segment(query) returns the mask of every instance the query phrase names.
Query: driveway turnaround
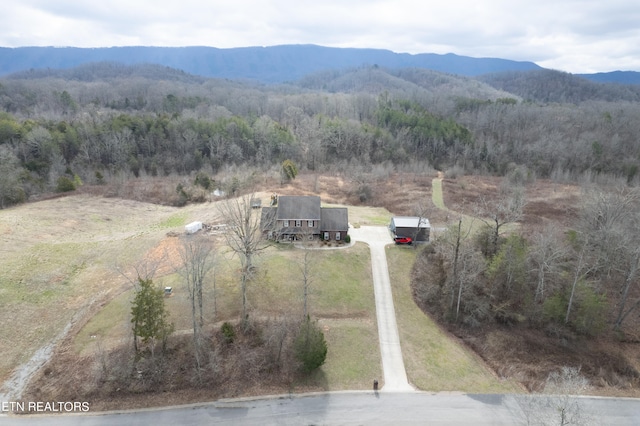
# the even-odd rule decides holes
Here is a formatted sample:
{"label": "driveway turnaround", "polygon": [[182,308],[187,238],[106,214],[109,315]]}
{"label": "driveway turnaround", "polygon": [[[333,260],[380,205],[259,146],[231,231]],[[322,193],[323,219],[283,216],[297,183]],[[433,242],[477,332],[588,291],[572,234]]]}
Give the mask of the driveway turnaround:
{"label": "driveway turnaround", "polygon": [[389,231],[386,227],[363,226],[359,228],[351,228],[349,232],[352,240],[364,242],[369,245],[371,254],[372,272],[375,298],[377,322],[384,378],[383,391],[408,392],[415,390],[408,382],[403,361],[389,276],[385,250],[385,246],[392,242]]}

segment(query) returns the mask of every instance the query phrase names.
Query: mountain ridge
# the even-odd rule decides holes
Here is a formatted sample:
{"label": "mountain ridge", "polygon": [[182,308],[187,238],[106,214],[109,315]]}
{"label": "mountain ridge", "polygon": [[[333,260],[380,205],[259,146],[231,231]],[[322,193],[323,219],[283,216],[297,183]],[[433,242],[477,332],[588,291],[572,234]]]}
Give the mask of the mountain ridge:
{"label": "mountain ridge", "polygon": [[[389,50],[368,48],[338,48],[309,44],[291,44],[287,45],[239,47],[226,49],[204,46],[166,47],[146,46],[101,47],[91,48],[69,47],[49,47],[32,46],[12,48],[0,47],[0,77],[23,71],[52,68],[57,69],[67,69],[90,63],[101,62],[121,63],[126,65],[157,64],[177,69],[196,76],[256,81],[269,84],[296,81],[307,75],[321,71],[377,65],[391,69],[418,68],[471,77],[508,71],[529,71],[546,69],[530,61],[519,61],[497,58],[477,58],[449,53],[445,54],[425,53],[414,54],[393,52]],[[640,73],[633,71],[616,71],[608,73],[580,74],[574,75],[599,83],[640,84]]]}
{"label": "mountain ridge", "polygon": [[191,74],[208,77],[256,80],[265,83],[278,83],[297,80],[308,74],[323,70],[349,68],[367,65],[378,65],[390,68],[418,67],[455,74],[470,76],[507,70],[525,70],[541,68],[532,62],[524,62],[495,58],[472,58],[451,53],[442,55],[432,53],[410,54],[381,49],[336,48],[313,45],[281,45],[265,47],[247,47],[224,49],[201,46],[177,47],[148,47],[142,46],[101,48],[45,47],[0,48],[0,76],[31,69],[52,68],[70,68],[92,62],[120,62],[126,64],[154,63],[182,70]]}

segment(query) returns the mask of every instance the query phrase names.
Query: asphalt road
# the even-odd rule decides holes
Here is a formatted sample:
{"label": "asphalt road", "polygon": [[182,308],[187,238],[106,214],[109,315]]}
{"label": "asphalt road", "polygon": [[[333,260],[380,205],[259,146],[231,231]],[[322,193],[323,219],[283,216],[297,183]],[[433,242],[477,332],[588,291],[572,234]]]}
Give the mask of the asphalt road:
{"label": "asphalt road", "polygon": [[[0,416],[0,424],[10,426],[17,425],[82,426],[105,425],[286,425],[457,425],[499,425],[560,424],[560,411],[557,405],[550,404],[531,409],[529,396],[477,395],[413,392],[344,392],[290,397],[286,396],[261,399],[251,399],[220,401],[208,404],[152,410],[115,413],[56,416]],[[573,424],[616,425],[640,425],[640,399],[581,398],[572,398],[562,406],[569,408],[564,413],[573,415]],[[576,413],[580,415],[579,419],[574,418]]]}

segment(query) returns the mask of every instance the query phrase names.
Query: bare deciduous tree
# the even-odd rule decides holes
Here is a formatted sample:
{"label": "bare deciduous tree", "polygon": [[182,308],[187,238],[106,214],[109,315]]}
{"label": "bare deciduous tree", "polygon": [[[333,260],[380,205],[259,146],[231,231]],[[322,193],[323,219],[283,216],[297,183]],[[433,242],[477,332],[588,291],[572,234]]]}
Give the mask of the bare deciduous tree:
{"label": "bare deciduous tree", "polygon": [[207,275],[213,267],[213,242],[208,238],[201,235],[196,234],[183,236],[179,250],[182,262],[180,271],[187,285],[192,303],[193,322],[201,327],[203,324],[203,286]]}
{"label": "bare deciduous tree", "polygon": [[489,254],[497,254],[499,237],[504,226],[516,222],[522,218],[525,201],[523,188],[517,186],[509,187],[501,187],[498,199],[492,200],[482,197],[477,207],[476,216],[492,230],[490,243]]}
{"label": "bare deciduous tree", "polygon": [[[451,258],[450,262],[452,271],[451,276],[451,308],[452,312],[455,304],[455,319],[458,320],[464,284],[465,280],[460,278],[460,261],[462,244],[470,234],[471,227],[466,230],[463,229],[462,224],[462,218],[460,218],[457,224],[449,228],[446,236],[443,240],[451,249]],[[456,288],[457,290],[457,303],[456,300]]]}
{"label": "bare deciduous tree", "polygon": [[313,272],[314,260],[316,259],[317,253],[313,253],[311,245],[313,241],[313,235],[310,231],[310,228],[305,228],[310,232],[303,232],[302,237],[302,245],[303,253],[301,259],[296,263],[301,273],[302,283],[303,311],[303,318],[307,318],[309,311],[308,307],[309,303],[309,298],[313,281]]}
{"label": "bare deciduous tree", "polygon": [[559,371],[553,372],[549,375],[544,386],[543,393],[538,395],[528,395],[517,398],[524,415],[524,421],[526,425],[558,425],[562,426],[598,424],[586,412],[579,399],[575,397],[585,391],[589,386],[588,380],[580,374],[580,368],[563,366]]}
{"label": "bare deciduous tree", "polygon": [[194,351],[198,372],[201,367],[200,347],[201,331],[204,323],[203,314],[203,287],[206,276],[213,267],[213,261],[212,257],[213,245],[211,240],[201,235],[196,234],[183,236],[179,250],[182,262],[180,272],[184,279],[187,285],[192,311],[193,334],[194,344]]}
{"label": "bare deciduous tree", "polygon": [[533,266],[532,271],[536,278],[535,300],[539,302],[544,300],[548,285],[548,276],[559,272],[560,264],[561,259],[566,255],[566,248],[561,239],[561,234],[559,230],[556,226],[552,225],[546,227],[541,231],[533,235],[529,259]]}
{"label": "bare deciduous tree", "polygon": [[618,240],[620,253],[619,264],[619,269],[624,278],[620,290],[620,299],[618,303],[618,310],[614,324],[614,329],[619,329],[628,315],[640,305],[640,298],[629,306],[628,303],[631,289],[634,285],[638,285],[638,281],[640,277],[640,239],[637,234],[638,225],[640,224],[640,215],[634,214],[631,218],[625,225],[625,234]]}
{"label": "bare deciduous tree", "polygon": [[624,187],[611,189],[607,191],[593,191],[587,194],[583,205],[580,224],[582,233],[589,236],[589,242],[593,250],[595,258],[592,268],[599,270],[601,274],[607,276],[616,275],[621,283],[616,318],[614,322],[614,329],[619,329],[628,315],[640,305],[640,298],[629,306],[629,299],[632,287],[637,284],[640,277],[640,238],[636,232],[640,223],[640,215],[637,211],[640,207],[640,190],[636,188],[630,189]]}
{"label": "bare deciduous tree", "polygon": [[220,207],[222,215],[227,226],[225,236],[228,244],[233,251],[239,258],[241,265],[242,320],[244,326],[248,325],[247,310],[247,286],[253,274],[255,256],[267,246],[266,241],[262,236],[259,211],[252,209],[251,203],[251,199],[254,198],[253,194],[248,194],[243,196],[227,200]]}

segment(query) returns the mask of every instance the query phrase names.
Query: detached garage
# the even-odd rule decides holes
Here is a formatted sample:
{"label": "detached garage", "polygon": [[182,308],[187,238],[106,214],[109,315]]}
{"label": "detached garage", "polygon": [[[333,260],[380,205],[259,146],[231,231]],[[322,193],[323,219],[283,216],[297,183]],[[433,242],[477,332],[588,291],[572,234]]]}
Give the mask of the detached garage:
{"label": "detached garage", "polygon": [[407,216],[397,216],[392,218],[389,227],[394,236],[398,236],[411,237],[413,241],[422,242],[428,242],[430,234],[430,224],[428,219],[423,217]]}

